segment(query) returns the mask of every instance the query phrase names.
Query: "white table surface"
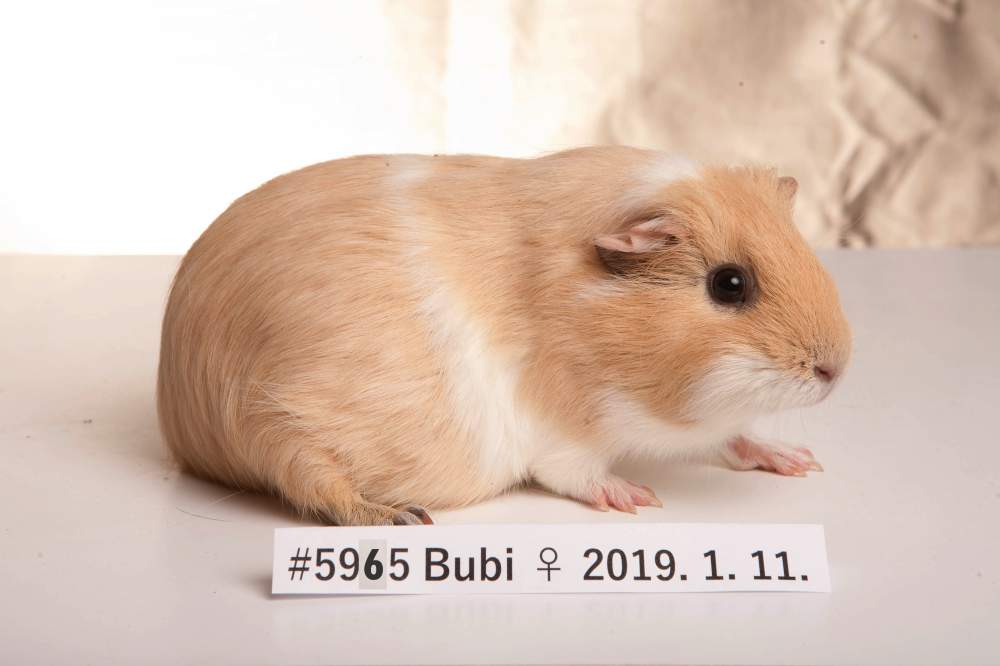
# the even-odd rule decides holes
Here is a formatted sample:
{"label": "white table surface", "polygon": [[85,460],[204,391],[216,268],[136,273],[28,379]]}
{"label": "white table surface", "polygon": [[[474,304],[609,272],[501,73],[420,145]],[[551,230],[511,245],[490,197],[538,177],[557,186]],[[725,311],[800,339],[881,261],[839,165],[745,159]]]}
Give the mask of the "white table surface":
{"label": "white table surface", "polygon": [[504,662],[559,663],[1000,663],[1000,440],[996,427],[1000,398],[1000,250],[834,252],[822,255],[839,282],[856,338],[853,363],[841,387],[821,406],[775,417],[760,425],[759,433],[811,446],[827,471],[802,479],[702,466],[641,466],[631,476],[656,488],[665,508],[640,510],[639,516],[599,513],[563,499],[526,491],[466,509],[433,515],[438,523],[591,522],[596,530],[606,521],[814,522],[825,524],[834,590],[832,594],[719,594],[272,598],[269,591],[272,528],[301,524],[274,500],[242,494],[180,474],[172,467],[161,444],[155,421],[154,382],[161,309],[176,257],[0,257],[0,663],[500,663]]}

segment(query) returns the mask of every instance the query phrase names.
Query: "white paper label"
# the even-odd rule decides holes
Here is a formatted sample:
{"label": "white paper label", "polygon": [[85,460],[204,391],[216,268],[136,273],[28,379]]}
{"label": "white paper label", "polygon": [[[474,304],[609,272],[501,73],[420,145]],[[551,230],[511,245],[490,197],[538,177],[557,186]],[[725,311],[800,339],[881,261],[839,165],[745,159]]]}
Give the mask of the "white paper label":
{"label": "white paper label", "polygon": [[804,524],[635,524],[450,525],[383,527],[276,528],[275,533],[272,590],[273,594],[406,594],[636,592],[644,593],[752,591],[830,592],[830,584],[823,526]]}

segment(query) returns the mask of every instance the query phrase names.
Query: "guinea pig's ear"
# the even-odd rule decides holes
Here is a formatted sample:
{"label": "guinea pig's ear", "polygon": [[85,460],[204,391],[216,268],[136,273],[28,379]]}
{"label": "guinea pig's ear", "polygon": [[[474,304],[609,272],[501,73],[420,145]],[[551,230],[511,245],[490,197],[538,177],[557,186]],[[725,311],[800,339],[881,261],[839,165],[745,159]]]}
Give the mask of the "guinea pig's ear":
{"label": "guinea pig's ear", "polygon": [[683,237],[684,231],[681,224],[675,219],[669,216],[660,216],[630,225],[622,232],[597,236],[594,241],[598,254],[605,266],[615,273],[624,274],[637,265],[645,254],[677,242]]}
{"label": "guinea pig's ear", "polygon": [[783,176],[778,179],[778,190],[789,202],[793,201],[797,192],[798,186],[797,180],[795,178],[788,176]]}

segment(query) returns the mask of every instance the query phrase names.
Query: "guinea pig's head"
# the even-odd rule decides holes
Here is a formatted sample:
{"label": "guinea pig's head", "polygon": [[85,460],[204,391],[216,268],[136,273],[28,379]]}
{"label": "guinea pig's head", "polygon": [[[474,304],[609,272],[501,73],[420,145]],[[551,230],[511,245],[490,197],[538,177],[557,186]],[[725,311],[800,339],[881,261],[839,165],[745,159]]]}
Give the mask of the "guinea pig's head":
{"label": "guinea pig's head", "polygon": [[753,168],[707,168],[692,178],[668,184],[613,232],[594,239],[609,296],[595,303],[602,359],[620,389],[643,403],[656,414],[688,422],[730,417],[737,419],[786,408],[811,405],[825,398],[841,376],[849,359],[851,338],[834,283],[794,225],[791,214],[797,185],[793,178],[778,178],[773,171]]}

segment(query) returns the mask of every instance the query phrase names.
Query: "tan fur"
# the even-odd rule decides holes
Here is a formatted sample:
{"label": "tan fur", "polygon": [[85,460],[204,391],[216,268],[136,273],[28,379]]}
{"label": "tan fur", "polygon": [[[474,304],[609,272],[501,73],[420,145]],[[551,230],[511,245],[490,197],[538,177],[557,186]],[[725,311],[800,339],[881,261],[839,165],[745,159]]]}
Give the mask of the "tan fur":
{"label": "tan fur", "polygon": [[[606,452],[610,445],[602,424],[609,393],[628,396],[655,418],[683,429],[707,417],[693,409],[700,379],[726,351],[752,348],[791,376],[812,372],[813,361],[844,367],[850,339],[833,285],[790,221],[792,190],[767,169],[704,169],[697,178],[655,183],[656,153],[625,148],[589,148],[528,160],[470,157],[365,156],[319,164],[279,177],[234,202],[203,234],[184,259],[174,282],[163,324],[158,390],[161,427],[173,454],[192,472],[236,486],[274,492],[305,513],[339,524],[389,524],[408,503],[453,507],[490,497],[534,476],[533,457],[544,458],[546,441],[567,441],[583,451]],[[646,253],[635,276],[610,275],[594,247],[594,239],[658,217],[667,218],[678,233]],[[729,261],[750,265],[760,285],[760,300],[739,312],[720,308],[707,298],[705,280],[711,267]],[[486,374],[501,368],[514,384],[512,405],[475,405],[457,387],[482,388],[483,395],[506,395],[501,383],[458,377],[481,361]],[[483,423],[502,448],[506,432],[523,444],[510,453],[510,472],[484,473]],[[456,341],[486,352],[473,358],[456,357]]]}

